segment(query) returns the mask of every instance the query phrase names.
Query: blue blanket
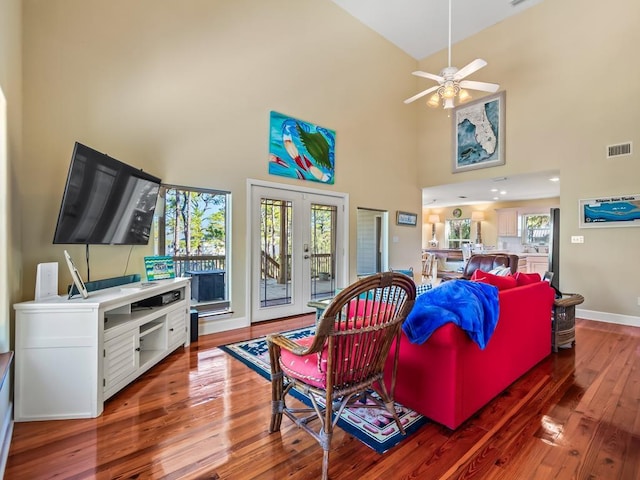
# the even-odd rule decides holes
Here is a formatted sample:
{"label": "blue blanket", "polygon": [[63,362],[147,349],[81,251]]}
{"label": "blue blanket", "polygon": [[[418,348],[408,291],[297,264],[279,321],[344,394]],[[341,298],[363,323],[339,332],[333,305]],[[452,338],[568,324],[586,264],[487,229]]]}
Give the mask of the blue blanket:
{"label": "blue blanket", "polygon": [[495,329],[499,314],[498,289],[494,286],[487,284],[465,280],[449,280],[417,297],[413,308],[403,324],[403,330],[411,342],[417,344],[424,343],[436,329],[448,322],[453,322],[465,331],[480,348],[484,349]]}

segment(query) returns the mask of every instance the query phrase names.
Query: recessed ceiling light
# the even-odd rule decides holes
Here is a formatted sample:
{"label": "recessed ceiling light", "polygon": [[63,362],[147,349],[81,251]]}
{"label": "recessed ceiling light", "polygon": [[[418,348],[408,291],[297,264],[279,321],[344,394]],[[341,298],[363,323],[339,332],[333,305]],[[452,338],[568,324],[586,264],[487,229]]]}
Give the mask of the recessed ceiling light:
{"label": "recessed ceiling light", "polygon": [[494,193],[499,191],[498,190],[497,188],[496,188],[492,188],[490,191]]}
{"label": "recessed ceiling light", "polygon": [[493,200],[499,200],[499,197],[493,197]]}
{"label": "recessed ceiling light", "polygon": [[557,182],[561,179],[558,177],[553,177],[549,179],[549,180],[553,182]]}
{"label": "recessed ceiling light", "polygon": [[501,192],[500,190],[500,195],[505,195],[508,193],[504,190],[502,190]]}

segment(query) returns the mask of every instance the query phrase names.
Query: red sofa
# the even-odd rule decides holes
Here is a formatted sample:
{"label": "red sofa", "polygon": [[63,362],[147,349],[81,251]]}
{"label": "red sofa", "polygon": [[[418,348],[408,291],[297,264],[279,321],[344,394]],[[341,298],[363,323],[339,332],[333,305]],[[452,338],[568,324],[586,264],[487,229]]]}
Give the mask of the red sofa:
{"label": "red sofa", "polygon": [[[538,282],[499,291],[499,316],[495,331],[483,351],[466,333],[453,323],[448,323],[437,329],[424,344],[412,344],[402,332],[394,400],[451,429],[456,428],[551,352],[551,325],[554,291],[547,282]],[[389,360],[385,374],[385,382],[389,388],[391,373]],[[389,355],[390,360],[394,357],[395,345]]]}

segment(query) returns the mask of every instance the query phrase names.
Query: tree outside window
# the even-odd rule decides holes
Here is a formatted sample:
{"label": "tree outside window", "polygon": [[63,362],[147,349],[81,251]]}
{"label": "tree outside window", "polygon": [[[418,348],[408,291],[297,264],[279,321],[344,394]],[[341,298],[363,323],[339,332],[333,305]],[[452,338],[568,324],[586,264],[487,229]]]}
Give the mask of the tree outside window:
{"label": "tree outside window", "polygon": [[445,225],[445,236],[447,244],[447,248],[459,249],[463,243],[467,243],[470,242],[471,225],[471,220],[467,218],[468,219],[447,219]]}
{"label": "tree outside window", "polygon": [[[177,275],[181,276],[189,272],[199,272],[211,270],[220,270],[225,272],[225,278],[229,278],[227,267],[230,263],[227,257],[229,237],[228,212],[230,192],[164,185],[160,188],[160,202],[162,202],[157,219],[157,254],[173,257]],[[225,280],[224,297],[216,300],[228,308],[228,289]]]}
{"label": "tree outside window", "polygon": [[522,240],[524,244],[535,245],[548,245],[550,237],[550,214],[528,214],[522,216],[523,232]]}

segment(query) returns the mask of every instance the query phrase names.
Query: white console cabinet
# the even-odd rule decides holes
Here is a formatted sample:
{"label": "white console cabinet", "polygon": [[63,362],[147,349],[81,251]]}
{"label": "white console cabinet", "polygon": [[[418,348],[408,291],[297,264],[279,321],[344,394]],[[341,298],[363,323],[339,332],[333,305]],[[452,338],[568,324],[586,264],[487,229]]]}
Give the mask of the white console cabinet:
{"label": "white console cabinet", "polygon": [[[150,285],[136,283],[90,292],[87,299],[77,296],[71,299],[60,297],[16,304],[15,393],[15,421],[84,418],[93,418],[102,414],[104,401],[119,391],[180,346],[189,344],[190,335],[189,327],[190,278],[155,281]],[[163,305],[140,307],[139,302],[171,293],[176,292],[179,298]]]}

